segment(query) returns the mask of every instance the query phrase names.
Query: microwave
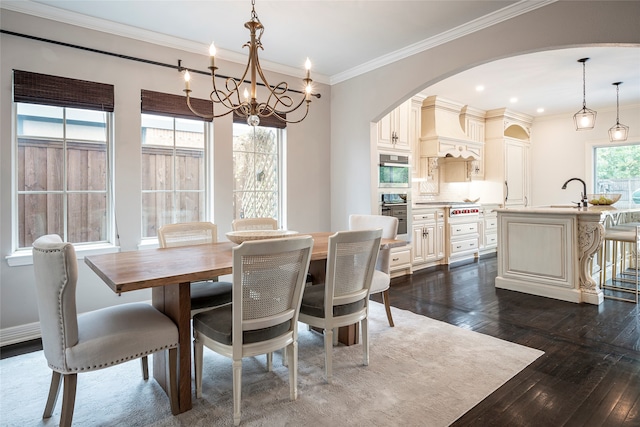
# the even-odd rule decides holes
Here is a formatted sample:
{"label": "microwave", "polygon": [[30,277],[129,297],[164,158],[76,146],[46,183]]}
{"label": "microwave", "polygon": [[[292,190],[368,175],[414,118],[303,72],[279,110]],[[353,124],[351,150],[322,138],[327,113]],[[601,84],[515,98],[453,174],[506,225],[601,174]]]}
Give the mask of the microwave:
{"label": "microwave", "polygon": [[381,154],[380,156],[379,171],[379,188],[410,188],[410,168],[408,156]]}

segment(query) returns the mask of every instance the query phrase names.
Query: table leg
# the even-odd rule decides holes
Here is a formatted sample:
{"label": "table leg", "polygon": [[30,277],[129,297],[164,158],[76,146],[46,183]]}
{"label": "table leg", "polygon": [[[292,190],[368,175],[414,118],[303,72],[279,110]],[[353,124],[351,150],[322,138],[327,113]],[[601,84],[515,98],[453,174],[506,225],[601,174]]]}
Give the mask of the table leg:
{"label": "table leg", "polygon": [[[173,320],[178,327],[179,336],[178,375],[178,390],[179,414],[192,409],[191,360],[190,293],[190,282],[173,285],[156,287],[152,288],[152,300],[153,306]],[[153,354],[153,373],[156,380],[166,392],[168,376],[168,357],[163,351]]]}

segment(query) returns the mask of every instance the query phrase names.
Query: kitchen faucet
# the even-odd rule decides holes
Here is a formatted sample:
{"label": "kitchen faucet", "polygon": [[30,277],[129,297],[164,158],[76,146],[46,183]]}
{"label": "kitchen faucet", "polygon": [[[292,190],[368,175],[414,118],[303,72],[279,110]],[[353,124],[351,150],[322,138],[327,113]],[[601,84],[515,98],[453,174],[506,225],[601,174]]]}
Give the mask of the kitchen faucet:
{"label": "kitchen faucet", "polygon": [[566,189],[569,182],[576,180],[581,182],[583,186],[583,191],[581,194],[581,198],[582,206],[586,208],[588,206],[586,189],[586,185],[585,181],[579,178],[572,178],[568,180],[563,184],[562,189]]}

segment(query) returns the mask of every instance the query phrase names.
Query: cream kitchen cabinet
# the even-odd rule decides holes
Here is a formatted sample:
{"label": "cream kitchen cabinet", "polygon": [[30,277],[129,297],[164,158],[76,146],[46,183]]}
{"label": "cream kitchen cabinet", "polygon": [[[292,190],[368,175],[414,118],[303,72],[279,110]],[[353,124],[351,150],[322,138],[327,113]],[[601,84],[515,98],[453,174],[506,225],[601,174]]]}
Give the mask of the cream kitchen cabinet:
{"label": "cream kitchen cabinet", "polygon": [[391,277],[396,277],[401,276],[407,274],[412,274],[413,271],[412,266],[411,245],[407,245],[400,247],[392,248],[390,254],[390,273]]}
{"label": "cream kitchen cabinet", "polygon": [[489,110],[486,114],[485,124],[486,128],[485,137],[485,180],[496,182],[501,190],[500,199],[506,207],[525,207],[529,205],[530,191],[530,176],[529,157],[531,124],[534,117],[504,109]]}
{"label": "cream kitchen cabinet", "polygon": [[409,153],[411,149],[410,136],[410,118],[411,100],[409,99],[392,111],[378,122],[377,131],[378,129],[377,141],[378,149],[384,151],[400,151],[404,153]]}
{"label": "cream kitchen cabinet", "polygon": [[481,212],[479,216],[478,226],[479,238],[479,254],[481,255],[495,253],[497,249],[497,213],[494,209],[499,208],[499,205],[486,205],[481,207]]}
{"label": "cream kitchen cabinet", "polygon": [[445,225],[443,209],[414,209],[413,212],[412,232],[413,252],[412,263],[414,270],[437,264],[444,258]]}

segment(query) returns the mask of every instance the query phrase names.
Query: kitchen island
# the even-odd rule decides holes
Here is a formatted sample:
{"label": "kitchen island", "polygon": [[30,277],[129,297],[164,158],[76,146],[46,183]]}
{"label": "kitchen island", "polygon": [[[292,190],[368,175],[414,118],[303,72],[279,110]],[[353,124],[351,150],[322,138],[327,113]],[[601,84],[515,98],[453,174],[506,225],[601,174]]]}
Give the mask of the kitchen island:
{"label": "kitchen island", "polygon": [[498,272],[495,281],[496,288],[506,289],[578,303],[602,304],[604,298],[598,282],[593,279],[594,272],[599,271],[598,258],[593,256],[602,248],[606,223],[618,223],[623,215],[640,211],[640,206],[633,204],[627,205],[619,203],[614,206],[591,206],[587,207],[555,206],[544,206],[525,208],[495,209],[498,213]]}

